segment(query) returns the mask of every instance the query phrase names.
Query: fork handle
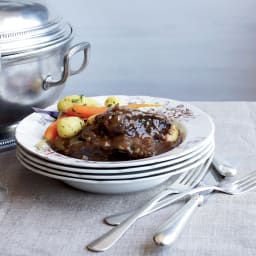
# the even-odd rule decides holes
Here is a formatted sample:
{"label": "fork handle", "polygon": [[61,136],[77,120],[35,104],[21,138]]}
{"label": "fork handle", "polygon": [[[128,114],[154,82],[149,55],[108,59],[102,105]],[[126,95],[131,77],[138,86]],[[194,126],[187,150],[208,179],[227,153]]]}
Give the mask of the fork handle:
{"label": "fork handle", "polygon": [[165,221],[159,228],[156,232],[156,233],[153,237],[154,242],[158,245],[163,246],[169,246],[173,244],[176,240],[180,234],[186,224],[195,210],[199,206],[203,203],[203,196],[198,194],[196,194],[178,211],[172,216]]}

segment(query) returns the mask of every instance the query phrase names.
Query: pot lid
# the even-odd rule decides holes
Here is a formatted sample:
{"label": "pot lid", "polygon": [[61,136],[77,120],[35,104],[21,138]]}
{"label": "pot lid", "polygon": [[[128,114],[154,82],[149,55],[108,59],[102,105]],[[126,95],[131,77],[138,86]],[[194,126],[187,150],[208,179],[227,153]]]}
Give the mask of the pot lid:
{"label": "pot lid", "polygon": [[72,29],[70,25],[62,20],[62,19],[51,12],[49,7],[41,2],[28,0],[0,0],[0,49],[2,58],[3,56],[20,53],[46,47],[52,45],[57,44],[71,38],[72,33]]}

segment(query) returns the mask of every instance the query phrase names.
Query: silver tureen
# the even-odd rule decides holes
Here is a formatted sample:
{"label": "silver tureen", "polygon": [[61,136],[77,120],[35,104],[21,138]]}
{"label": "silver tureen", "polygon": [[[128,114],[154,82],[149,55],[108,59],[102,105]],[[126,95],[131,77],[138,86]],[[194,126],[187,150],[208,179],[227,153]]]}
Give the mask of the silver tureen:
{"label": "silver tureen", "polygon": [[[71,42],[73,38],[73,30],[71,26],[61,18],[52,13],[49,7],[37,1],[23,0],[0,0],[0,151],[11,148],[16,144],[13,136],[16,124],[27,115],[32,112],[32,107],[45,107],[53,103],[60,94],[68,77],[82,71],[87,64],[88,56],[88,51],[91,45],[86,42],[81,42],[71,47]],[[72,70],[70,66],[70,60],[77,52],[82,52],[83,60],[81,65],[77,70]]]}

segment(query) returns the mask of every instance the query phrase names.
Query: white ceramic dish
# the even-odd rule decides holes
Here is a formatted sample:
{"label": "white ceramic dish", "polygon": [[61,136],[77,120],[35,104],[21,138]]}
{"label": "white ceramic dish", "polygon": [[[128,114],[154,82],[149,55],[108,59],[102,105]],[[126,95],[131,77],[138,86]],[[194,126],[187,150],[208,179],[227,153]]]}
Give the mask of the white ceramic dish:
{"label": "white ceramic dish", "polygon": [[183,168],[178,169],[170,173],[166,173],[152,176],[134,179],[118,180],[104,180],[98,181],[100,180],[74,178],[50,173],[39,168],[36,168],[30,164],[25,162],[17,156],[21,164],[27,169],[36,173],[52,178],[58,179],[75,188],[85,191],[96,193],[120,194],[121,193],[136,192],[148,189],[155,186],[160,184],[169,179],[169,178],[174,176],[201,166],[213,155],[213,150],[194,164],[189,165]]}
{"label": "white ceramic dish", "polygon": [[[125,103],[158,103],[163,106],[147,109],[147,111],[163,113],[169,116],[178,125],[184,136],[183,141],[179,146],[170,151],[153,157],[136,160],[128,161],[105,162],[87,161],[73,158],[65,156],[56,152],[46,144],[42,149],[38,149],[36,146],[40,141],[46,128],[52,121],[44,115],[36,113],[31,114],[22,120],[18,125],[16,129],[16,139],[19,144],[32,154],[44,159],[55,163],[81,167],[100,168],[113,168],[137,166],[145,165],[170,160],[183,156],[201,147],[207,139],[213,137],[214,131],[214,125],[212,120],[209,115],[192,105],[186,103],[168,99],[145,96],[126,96],[118,95]],[[103,103],[107,96],[99,96],[94,98],[102,103]],[[47,109],[55,110],[57,106],[52,106]]]}
{"label": "white ceramic dish", "polygon": [[208,154],[213,151],[214,147],[213,143],[207,147],[204,151],[195,156],[180,163],[168,166],[156,168],[152,164],[152,168],[143,172],[134,172],[115,174],[96,174],[80,173],[63,170],[61,166],[58,168],[53,168],[46,165],[37,163],[29,158],[29,155],[25,154],[17,147],[17,155],[18,159],[34,167],[53,174],[66,176],[69,177],[88,179],[107,180],[117,180],[115,179],[121,180],[139,178],[146,177],[154,175],[159,175],[165,173],[169,173],[174,172],[178,169],[184,168],[190,165],[195,164]]}
{"label": "white ceramic dish", "polygon": [[81,167],[75,166],[70,166],[62,164],[58,164],[53,162],[48,161],[42,158],[40,158],[26,150],[21,146],[17,143],[17,149],[25,156],[30,160],[39,164],[42,165],[49,167],[49,168],[60,169],[63,171],[69,172],[84,173],[88,174],[105,175],[111,175],[136,172],[136,173],[140,172],[144,172],[151,169],[160,168],[173,165],[175,164],[182,163],[189,159],[191,159],[195,157],[202,152],[204,152],[208,147],[214,143],[214,139],[212,138],[211,140],[198,149],[186,155],[167,161],[161,162],[154,164],[131,167],[106,169],[98,168]]}

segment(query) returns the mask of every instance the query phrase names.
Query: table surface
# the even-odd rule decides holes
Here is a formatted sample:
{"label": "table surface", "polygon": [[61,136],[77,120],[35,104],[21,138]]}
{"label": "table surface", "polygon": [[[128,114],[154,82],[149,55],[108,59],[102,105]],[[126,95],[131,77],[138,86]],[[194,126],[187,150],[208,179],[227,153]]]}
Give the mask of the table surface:
{"label": "table surface", "polygon": [[[164,184],[144,192],[121,195],[104,195],[88,193],[71,188],[59,181],[35,174],[23,168],[16,158],[15,150],[0,153],[0,182],[8,188],[8,199],[0,205],[0,255],[43,255],[60,255],[64,256],[77,255],[94,255],[84,248],[88,244],[110,228],[102,223],[103,216],[137,207],[163,189]],[[152,237],[158,226],[181,206],[181,202],[144,218],[137,222],[113,248],[101,254],[106,255],[188,255],[192,256],[205,255],[219,256],[224,255],[256,255],[256,191],[240,196],[231,196],[215,193],[204,206],[199,208],[188,223],[180,237],[172,248],[160,248],[155,246]],[[216,151],[240,170],[237,176],[241,176],[255,169],[256,121],[256,103],[252,102],[192,102],[211,115],[216,125]]]}

